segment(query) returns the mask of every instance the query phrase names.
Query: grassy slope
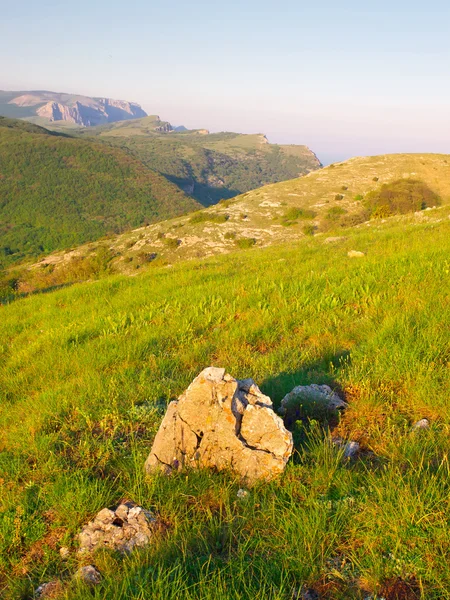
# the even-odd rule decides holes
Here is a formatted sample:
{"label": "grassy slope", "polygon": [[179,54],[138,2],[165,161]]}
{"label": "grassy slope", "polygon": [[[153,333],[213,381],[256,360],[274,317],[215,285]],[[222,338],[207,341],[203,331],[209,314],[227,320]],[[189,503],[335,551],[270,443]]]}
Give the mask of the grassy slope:
{"label": "grassy slope", "polygon": [[150,170],[133,157],[116,148],[55,134],[29,123],[0,118],[0,252],[0,266],[25,257],[94,240],[106,234],[119,231],[195,209],[197,203],[160,175]]}
{"label": "grassy slope", "polygon": [[203,134],[191,131],[180,133],[160,134],[154,129],[163,124],[158,117],[151,117],[82,130],[78,133],[83,136],[97,136],[112,144],[126,147],[134,153],[148,166],[164,174],[183,189],[188,189],[193,196],[204,205],[209,205],[265,184],[292,178],[318,168],[320,163],[312,152],[304,146],[283,146],[267,143],[263,135],[246,135],[233,133]]}
{"label": "grassy slope", "polygon": [[[257,248],[306,238],[305,227],[315,227],[323,242],[329,237],[342,237],[345,224],[357,219],[363,207],[364,197],[371,191],[386,183],[404,178],[421,180],[441,197],[442,207],[435,210],[419,212],[406,219],[414,221],[437,221],[447,217],[450,201],[450,156],[433,154],[401,154],[353,159],[335,166],[325,168],[301,178],[263,187],[204,210],[196,215],[188,215],[123,234],[104,242],[117,256],[114,262],[115,267],[123,273],[134,274],[145,256],[157,254],[159,261],[170,263],[203,256],[220,255],[234,250],[240,239],[255,239]],[[40,269],[34,269],[29,275],[22,275],[25,279],[43,276],[46,262],[65,267],[70,264],[71,254],[62,253],[48,258]],[[302,218],[286,222],[283,217],[295,208],[312,211],[315,218]],[[76,250],[76,255],[89,257],[97,252],[98,244],[92,244]],[[380,220],[362,223],[359,227],[379,230]],[[337,209],[344,212],[336,218],[329,219],[329,213]],[[342,199],[336,200],[336,194],[342,195]],[[171,240],[176,247],[170,247]],[[363,200],[354,199],[359,195]]]}
{"label": "grassy slope", "polygon": [[[450,321],[450,221],[433,223],[387,222],[374,232],[369,228],[347,230],[341,246],[322,245],[320,238],[303,239],[297,243],[175,265],[172,269],[154,268],[136,278],[115,277],[17,301],[0,309],[0,475],[3,484],[0,499],[0,580],[5,598],[26,598],[38,583],[69,574],[77,567],[75,532],[102,507],[129,497],[158,512],[169,528],[166,536],[156,538],[151,548],[123,559],[105,553],[94,559],[105,579],[92,598],[291,600],[293,588],[311,585],[327,599],[365,598],[368,592],[378,592],[388,600],[396,598],[391,589],[402,580],[416,592],[401,598],[443,599],[450,588],[448,520],[450,489],[448,454],[450,450],[448,392],[450,381],[448,333],[442,325]],[[228,476],[200,473],[144,480],[142,467],[167,401],[182,392],[196,373],[209,364],[223,366],[236,377],[252,376],[277,403],[296,384],[317,382],[343,389],[350,406],[339,427],[339,434],[361,442],[366,454],[348,464],[320,428],[306,424],[295,432],[298,451],[279,481],[253,489],[245,502],[235,497],[240,484]],[[433,422],[429,431],[410,433],[411,423],[424,416]],[[73,552],[67,564],[58,555],[59,545],[68,545]],[[67,598],[86,598],[86,590],[68,587]],[[362,259],[349,259],[346,252],[355,247],[367,253]]]}

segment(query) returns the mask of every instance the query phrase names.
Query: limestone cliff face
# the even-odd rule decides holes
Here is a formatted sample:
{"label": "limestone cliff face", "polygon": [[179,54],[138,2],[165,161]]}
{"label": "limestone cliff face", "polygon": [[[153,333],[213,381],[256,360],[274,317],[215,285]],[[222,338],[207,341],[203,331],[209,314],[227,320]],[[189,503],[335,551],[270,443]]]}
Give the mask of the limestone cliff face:
{"label": "limestone cliff face", "polygon": [[106,98],[94,98],[82,96],[49,92],[31,92],[12,99],[9,103],[22,107],[36,107],[36,115],[52,121],[65,121],[86,127],[137,118],[146,117],[147,113],[138,104],[131,102]]}

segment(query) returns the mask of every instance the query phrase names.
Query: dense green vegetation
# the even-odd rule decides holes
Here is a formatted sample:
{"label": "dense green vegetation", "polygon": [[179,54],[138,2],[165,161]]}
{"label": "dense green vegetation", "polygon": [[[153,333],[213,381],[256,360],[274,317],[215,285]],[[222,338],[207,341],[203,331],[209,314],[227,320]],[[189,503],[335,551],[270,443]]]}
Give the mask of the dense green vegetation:
{"label": "dense green vegetation", "polygon": [[163,174],[205,206],[215,204],[219,201],[267,184],[297,177],[319,167],[320,163],[310,151],[303,146],[282,146],[270,144],[260,135],[242,135],[234,133],[203,134],[198,132],[170,133],[159,134],[155,129],[155,123],[162,123],[153,117],[146,118],[79,131],[79,135],[91,137],[96,136],[111,144],[126,148],[135,154],[144,164]]}
{"label": "dense green vegetation", "polygon": [[434,191],[430,189],[426,183],[413,179],[403,179],[384,184],[380,188],[369,193],[366,198],[365,203],[372,217],[385,217],[397,214],[404,214],[410,212],[423,210],[428,207],[439,206],[441,202],[440,198]]}
{"label": "dense green vegetation", "polygon": [[[314,589],[326,600],[375,598],[443,600],[450,589],[449,551],[450,451],[448,390],[450,382],[448,333],[442,325],[450,321],[450,226],[448,220],[418,224],[392,221],[374,231],[369,228],[347,231],[338,246],[325,245],[318,236],[277,248],[255,248],[218,258],[175,265],[170,269],[154,267],[134,278],[116,276],[18,300],[0,308],[0,592],[5,599],[29,598],[37,584],[58,577],[64,581],[64,598],[92,598],[186,600],[292,600],[303,585]],[[182,392],[200,369],[211,364],[224,367],[236,377],[253,377],[276,403],[297,384],[327,383],[344,394],[350,405],[334,433],[361,443],[363,453],[349,462],[331,442],[328,429],[307,418],[295,424],[296,453],[280,480],[253,488],[245,500],[236,497],[240,484],[231,475],[202,472],[144,479],[143,464],[168,401]],[[104,579],[91,593],[69,581],[77,565],[75,533],[101,508],[125,498],[132,499],[155,511],[167,526],[150,547],[124,558],[105,552],[94,557]],[[411,424],[423,417],[430,419],[431,429],[412,433]],[[65,544],[72,552],[64,561],[57,550]],[[363,250],[364,258],[347,258],[348,250]]]}
{"label": "dense green vegetation", "polygon": [[152,171],[135,158],[117,148],[53,133],[30,123],[0,117],[0,269],[15,261],[62,248],[70,247],[111,234],[193,210],[199,205],[159,174]]}

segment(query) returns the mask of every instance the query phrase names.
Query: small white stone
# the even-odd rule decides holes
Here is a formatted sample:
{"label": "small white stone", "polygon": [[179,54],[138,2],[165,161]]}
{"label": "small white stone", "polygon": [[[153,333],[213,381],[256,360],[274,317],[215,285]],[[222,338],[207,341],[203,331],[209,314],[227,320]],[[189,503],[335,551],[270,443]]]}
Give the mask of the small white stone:
{"label": "small white stone", "polygon": [[247,497],[249,493],[248,490],[242,488],[238,490],[237,495],[238,498],[242,499]]}
{"label": "small white stone", "polygon": [[425,429],[429,428],[430,424],[428,420],[429,419],[423,418],[415,423],[412,427],[412,430],[416,430]]}
{"label": "small white stone", "polygon": [[69,548],[65,547],[61,547],[59,551],[61,558],[65,559],[66,558],[70,555],[70,551]]}

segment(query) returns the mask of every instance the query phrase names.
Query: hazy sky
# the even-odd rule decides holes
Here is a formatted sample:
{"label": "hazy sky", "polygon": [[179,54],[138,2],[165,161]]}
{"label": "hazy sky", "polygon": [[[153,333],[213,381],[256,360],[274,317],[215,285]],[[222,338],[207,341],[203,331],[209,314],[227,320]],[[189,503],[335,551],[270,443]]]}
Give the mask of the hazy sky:
{"label": "hazy sky", "polygon": [[442,1],[390,0],[367,2],[360,0],[324,0],[320,3],[300,0],[221,0],[144,0],[78,0],[74,2],[51,0],[0,1],[0,89],[46,89],[133,100],[172,123],[218,131],[265,132],[273,142],[306,143],[326,162],[357,155],[401,151],[450,151],[450,3]]}

